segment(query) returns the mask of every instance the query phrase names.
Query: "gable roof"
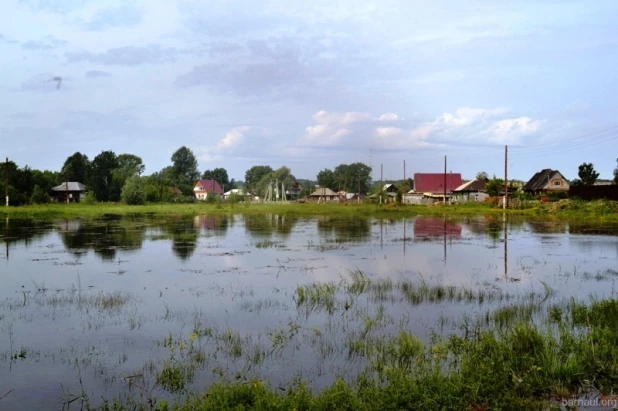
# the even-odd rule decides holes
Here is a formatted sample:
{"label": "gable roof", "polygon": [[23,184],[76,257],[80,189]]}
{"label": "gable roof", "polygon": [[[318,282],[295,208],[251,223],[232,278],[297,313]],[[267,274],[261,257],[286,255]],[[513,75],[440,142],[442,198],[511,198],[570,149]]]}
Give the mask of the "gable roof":
{"label": "gable roof", "polygon": [[[443,193],[444,189],[445,173],[414,173],[414,192],[420,192]],[[455,188],[459,187],[462,183],[461,173],[446,173],[446,192],[449,193]]]}
{"label": "gable roof", "polygon": [[199,179],[201,180],[197,180],[196,185],[195,183],[194,188],[198,186],[199,185],[203,187],[204,187],[204,191],[209,192],[213,192],[216,194],[223,194],[224,192],[220,185],[215,180],[211,180]]}
{"label": "gable roof", "polygon": [[227,192],[224,193],[225,196],[228,196],[233,194],[244,195],[244,190],[242,189],[232,189]]}
{"label": "gable roof", "polygon": [[483,179],[476,179],[478,180],[473,180],[463,184],[453,190],[454,192],[471,191],[485,191],[485,187],[488,181],[489,180]]}
{"label": "gable roof", "polygon": [[[87,187],[83,184],[78,182],[64,182],[57,186],[52,188],[52,191],[58,192],[71,191],[85,191]],[[68,184],[68,189],[67,187]]]}
{"label": "gable roof", "polygon": [[338,194],[328,188],[319,188],[311,194],[309,195],[312,196],[337,196]]}
{"label": "gable roof", "polygon": [[543,169],[535,174],[524,186],[523,189],[525,191],[531,191],[542,190],[547,185],[554,174],[558,173],[563,178],[565,177],[557,170],[547,169]]}

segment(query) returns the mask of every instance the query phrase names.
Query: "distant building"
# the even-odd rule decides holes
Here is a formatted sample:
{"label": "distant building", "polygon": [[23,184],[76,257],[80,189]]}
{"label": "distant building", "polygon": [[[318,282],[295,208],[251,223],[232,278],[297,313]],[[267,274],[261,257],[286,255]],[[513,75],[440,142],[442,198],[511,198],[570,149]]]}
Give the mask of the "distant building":
{"label": "distant building", "polygon": [[84,184],[77,182],[64,182],[59,185],[52,188],[52,192],[51,196],[53,200],[60,202],[67,202],[67,195],[70,202],[78,202],[85,198],[86,192],[86,187]]}
{"label": "distant building", "polygon": [[489,197],[486,192],[485,187],[489,180],[487,179],[476,179],[463,184],[453,190],[452,195],[452,199],[459,202],[482,202]]}
{"label": "distant building", "polygon": [[335,202],[339,201],[339,195],[335,192],[328,188],[319,188],[308,196],[309,201],[322,202]]}
{"label": "distant building", "polygon": [[414,188],[413,192],[416,194],[423,194],[425,198],[443,199],[445,192],[448,199],[454,189],[462,185],[461,173],[414,173]]}
{"label": "distant building", "polygon": [[557,170],[545,169],[536,173],[524,186],[522,190],[534,195],[545,194],[552,192],[568,192],[570,186],[566,178]]}
{"label": "distant building", "polygon": [[199,179],[195,184],[193,190],[196,199],[201,200],[206,200],[210,196],[217,196],[220,198],[223,196],[224,192],[220,185],[214,180],[209,180]]}

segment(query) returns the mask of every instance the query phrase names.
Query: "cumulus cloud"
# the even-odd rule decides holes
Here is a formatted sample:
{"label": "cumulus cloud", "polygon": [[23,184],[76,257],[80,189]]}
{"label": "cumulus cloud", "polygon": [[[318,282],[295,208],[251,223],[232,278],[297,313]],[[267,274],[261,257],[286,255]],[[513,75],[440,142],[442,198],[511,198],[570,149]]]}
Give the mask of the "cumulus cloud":
{"label": "cumulus cloud", "polygon": [[266,129],[259,127],[243,125],[235,127],[230,130],[221,138],[213,144],[197,147],[196,151],[198,155],[198,159],[203,162],[214,161],[225,157],[242,158],[256,158],[259,152],[260,157],[266,152],[265,148],[273,145],[269,138],[270,132]]}
{"label": "cumulus cloud", "polygon": [[352,131],[363,127],[363,125],[371,121],[371,114],[364,112],[329,112],[322,110],[313,115],[314,120],[317,124],[306,127],[304,136],[301,139],[301,143],[308,146],[335,146],[340,145],[346,142],[346,137],[351,135]]}
{"label": "cumulus cloud", "polygon": [[110,49],[103,53],[94,53],[85,51],[66,53],[65,56],[69,62],[88,62],[106,65],[135,66],[143,64],[154,64],[166,62],[174,60],[176,54],[176,50],[172,48],[165,48],[156,44],[152,44],[144,47],[128,46]]}
{"label": "cumulus cloud", "polygon": [[444,113],[435,120],[421,124],[414,128],[411,133],[415,138],[452,143],[456,142],[484,144],[516,144],[520,142],[522,137],[536,134],[544,123],[540,120],[534,120],[528,117],[504,118],[508,113],[508,109],[500,108],[489,109],[464,107],[456,109],[455,114],[449,113]]}
{"label": "cumulus cloud", "polygon": [[379,118],[380,121],[387,122],[392,122],[400,120],[400,118],[397,114],[393,113],[384,113],[386,114],[382,114]]}

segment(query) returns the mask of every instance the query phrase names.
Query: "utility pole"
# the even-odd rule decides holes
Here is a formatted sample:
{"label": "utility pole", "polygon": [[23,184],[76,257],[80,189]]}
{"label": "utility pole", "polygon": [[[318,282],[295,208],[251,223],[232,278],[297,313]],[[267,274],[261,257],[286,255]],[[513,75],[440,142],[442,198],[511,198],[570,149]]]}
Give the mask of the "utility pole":
{"label": "utility pole", "polygon": [[361,188],[360,181],[360,173],[357,173],[358,187],[357,199],[357,203],[360,204],[360,199],[361,191],[360,186]]}
{"label": "utility pole", "polygon": [[382,204],[383,186],[383,164],[381,164],[381,170],[380,187],[380,204]]}
{"label": "utility pole", "polygon": [[403,178],[405,184],[406,176],[406,162],[407,161],[403,160]]}
{"label": "utility pole", "polygon": [[444,159],[444,191],[443,204],[446,204],[446,197],[447,187],[446,189],[447,181],[447,157],[445,154]]}
{"label": "utility pole", "polygon": [[6,157],[5,168],[4,172],[5,176],[5,197],[6,207],[10,206],[9,205],[8,185],[8,172],[9,174],[8,165],[8,157]]}
{"label": "utility pole", "polygon": [[505,145],[505,167],[504,171],[505,171],[504,183],[504,187],[505,193],[504,198],[503,209],[507,209],[508,199],[508,145]]}

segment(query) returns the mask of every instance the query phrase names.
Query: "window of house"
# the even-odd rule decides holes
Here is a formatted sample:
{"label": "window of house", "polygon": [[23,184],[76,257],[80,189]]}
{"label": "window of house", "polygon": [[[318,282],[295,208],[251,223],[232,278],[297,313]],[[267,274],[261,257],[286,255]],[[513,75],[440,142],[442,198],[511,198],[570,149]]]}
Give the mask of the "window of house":
{"label": "window of house", "polygon": [[560,186],[561,184],[561,182],[559,181],[554,181],[554,186]]}

